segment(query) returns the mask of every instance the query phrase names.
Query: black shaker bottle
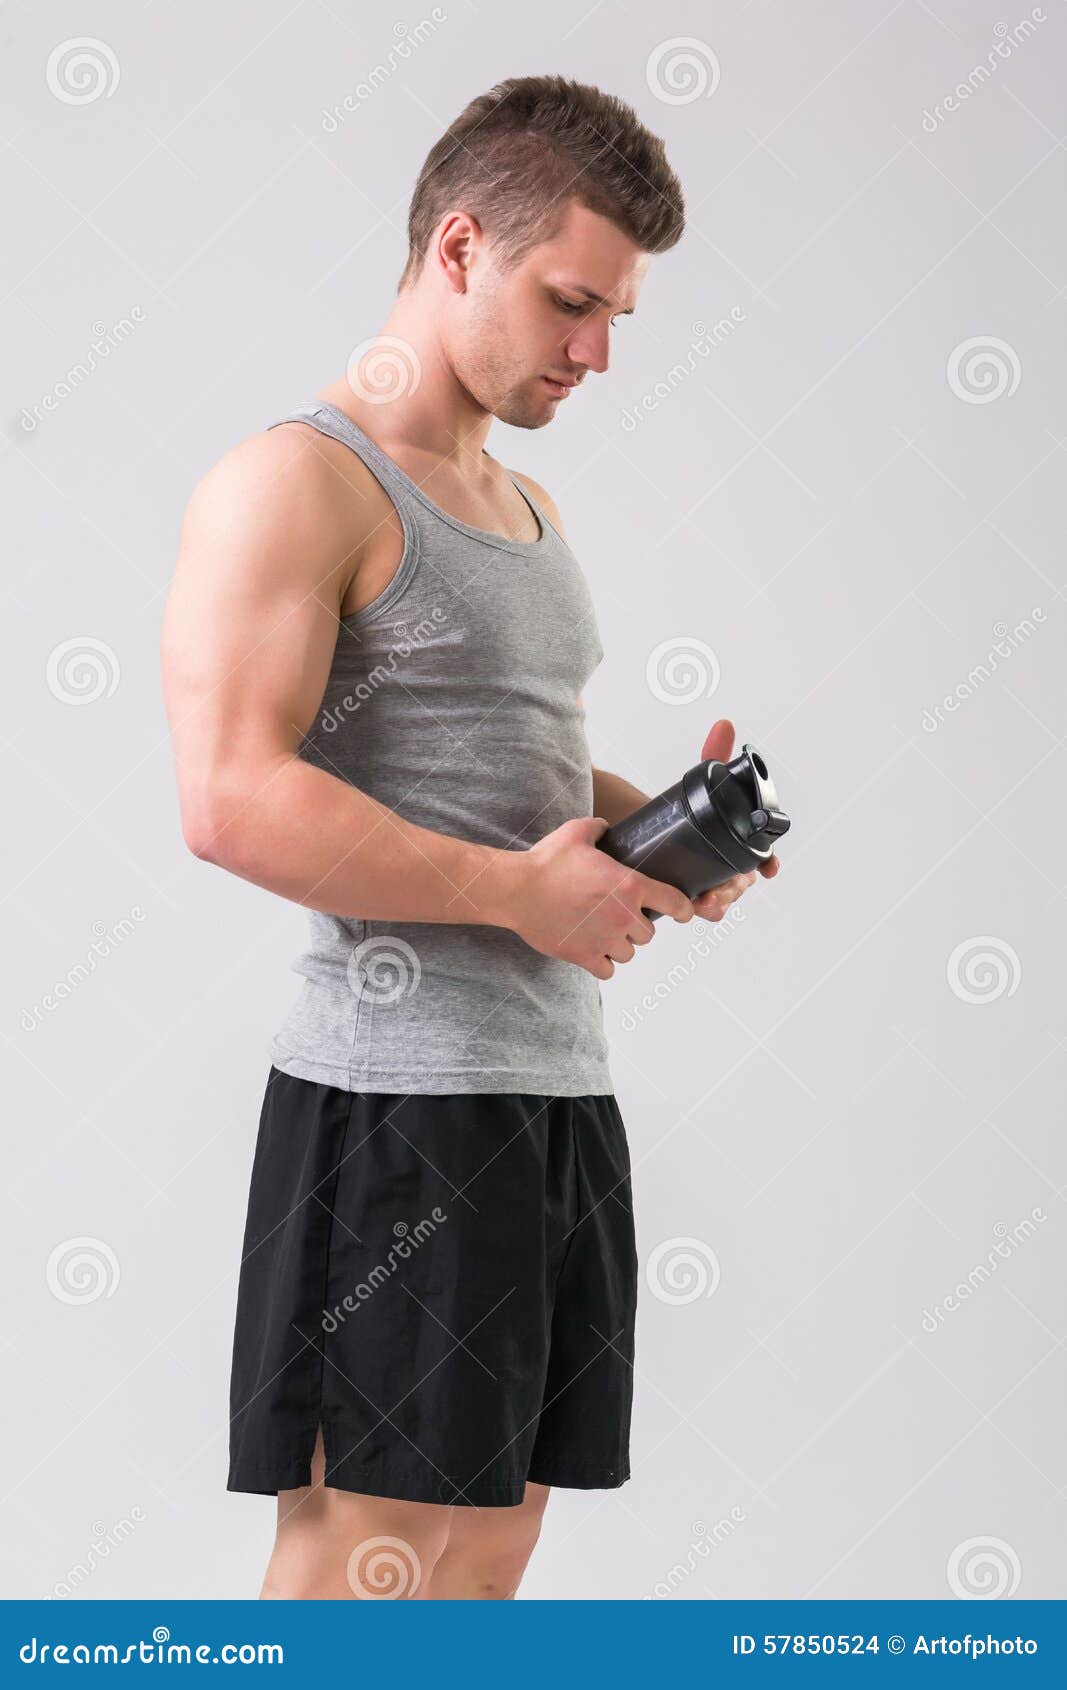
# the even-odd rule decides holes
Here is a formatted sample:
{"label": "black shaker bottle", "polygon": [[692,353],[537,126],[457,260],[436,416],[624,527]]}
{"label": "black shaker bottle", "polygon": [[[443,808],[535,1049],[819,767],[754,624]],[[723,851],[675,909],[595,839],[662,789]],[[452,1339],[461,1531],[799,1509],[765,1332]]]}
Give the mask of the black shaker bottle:
{"label": "black shaker bottle", "polygon": [[[710,759],[691,768],[680,781],[607,829],[595,843],[613,859],[679,889],[692,899],[735,875],[755,870],[773,854],[775,840],[789,829],[790,819],[781,809],[764,758],[753,745],[747,744],[728,764]],[[661,913],[645,909],[643,913],[654,922]]]}

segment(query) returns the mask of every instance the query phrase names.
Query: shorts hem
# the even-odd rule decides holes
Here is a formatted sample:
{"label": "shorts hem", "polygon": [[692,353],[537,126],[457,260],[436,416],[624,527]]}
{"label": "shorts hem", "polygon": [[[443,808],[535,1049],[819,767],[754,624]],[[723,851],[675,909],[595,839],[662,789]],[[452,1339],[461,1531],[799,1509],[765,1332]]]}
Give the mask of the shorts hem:
{"label": "shorts hem", "polygon": [[566,1457],[558,1459],[546,1457],[532,1461],[527,1476],[528,1481],[557,1489],[617,1489],[630,1480],[631,1473],[628,1461],[623,1461],[612,1468],[599,1463],[576,1461]]}
{"label": "shorts hem", "polygon": [[[505,1507],[521,1504],[525,1491],[526,1479],[486,1484],[460,1485],[438,1475],[425,1476],[374,1466],[358,1466],[342,1463],[326,1472],[323,1488],[359,1494],[440,1506]],[[305,1487],[311,1483],[310,1462],[302,1464],[267,1463],[262,1465],[243,1463],[230,1468],[227,1491],[276,1496],[277,1491]]]}
{"label": "shorts hem", "polygon": [[[425,1476],[377,1466],[358,1466],[344,1462],[327,1471],[323,1487],[350,1493],[445,1506],[500,1507],[517,1506],[523,1501],[527,1482],[558,1489],[616,1489],[631,1479],[628,1461],[611,1468],[598,1463],[544,1458],[533,1461],[525,1478],[487,1484],[471,1482],[464,1486],[436,1475]],[[239,1462],[229,1468],[227,1491],[274,1496],[280,1491],[307,1487],[311,1482],[310,1461],[261,1463]]]}

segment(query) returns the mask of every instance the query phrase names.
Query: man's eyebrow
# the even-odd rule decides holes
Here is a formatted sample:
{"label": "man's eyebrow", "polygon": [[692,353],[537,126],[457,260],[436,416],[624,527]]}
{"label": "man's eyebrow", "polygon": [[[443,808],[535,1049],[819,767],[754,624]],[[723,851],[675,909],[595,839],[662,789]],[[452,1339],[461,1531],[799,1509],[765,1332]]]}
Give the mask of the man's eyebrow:
{"label": "man's eyebrow", "polygon": [[[611,302],[599,295],[593,290],[583,284],[563,282],[560,285],[578,293],[583,294],[588,301],[594,304],[611,306]],[[616,315],[625,315],[634,314],[634,307],[625,308],[611,307]]]}

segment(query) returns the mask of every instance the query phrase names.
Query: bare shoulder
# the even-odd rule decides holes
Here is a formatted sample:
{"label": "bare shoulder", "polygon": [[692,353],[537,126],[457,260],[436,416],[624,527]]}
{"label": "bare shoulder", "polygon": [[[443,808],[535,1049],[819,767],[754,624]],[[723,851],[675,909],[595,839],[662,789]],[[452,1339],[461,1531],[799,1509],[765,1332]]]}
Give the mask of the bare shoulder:
{"label": "bare shoulder", "polygon": [[547,490],[527,474],[516,470],[508,471],[529,490],[538,504],[542,507],[559,533],[566,538],[560,513],[555,502]]}
{"label": "bare shoulder", "polygon": [[225,570],[227,561],[254,559],[263,576],[277,584],[287,576],[296,587],[309,574],[329,588],[328,597],[343,594],[353,576],[363,537],[373,525],[371,488],[365,483],[374,481],[357,456],[304,423],[286,423],[250,436],[227,451],[196,484],[187,504],[182,529],[179,568],[193,558]]}
{"label": "bare shoulder", "polygon": [[186,514],[230,517],[254,525],[270,524],[280,515],[295,521],[302,536],[319,525],[329,527],[339,502],[340,478],[330,455],[320,449],[308,424],[283,424],[250,436],[228,450],[196,484]]}

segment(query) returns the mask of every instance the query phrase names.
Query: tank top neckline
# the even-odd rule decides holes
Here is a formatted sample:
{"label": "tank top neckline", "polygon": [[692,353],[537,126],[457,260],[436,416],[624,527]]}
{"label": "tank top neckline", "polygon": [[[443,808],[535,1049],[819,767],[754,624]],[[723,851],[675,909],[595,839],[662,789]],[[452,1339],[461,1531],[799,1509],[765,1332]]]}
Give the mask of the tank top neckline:
{"label": "tank top neckline", "polygon": [[[371,460],[377,459],[401,484],[409,494],[416,498],[435,516],[453,528],[471,538],[499,549],[524,555],[539,555],[548,547],[555,532],[547,517],[528,491],[505,466],[501,466],[531,509],[541,529],[538,538],[530,541],[520,541],[471,525],[452,515],[431,499],[414,479],[346,413],[328,401],[316,398],[310,408],[326,412],[335,419],[342,432],[348,431],[356,436],[369,453]],[[483,455],[490,456],[484,447]]]}

